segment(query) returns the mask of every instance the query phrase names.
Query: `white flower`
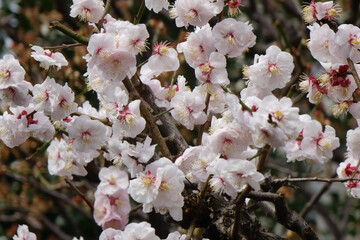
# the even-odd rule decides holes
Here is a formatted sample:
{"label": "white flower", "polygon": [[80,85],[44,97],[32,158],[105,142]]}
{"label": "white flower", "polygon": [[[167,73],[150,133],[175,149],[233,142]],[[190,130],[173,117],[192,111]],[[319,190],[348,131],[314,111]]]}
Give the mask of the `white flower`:
{"label": "white flower", "polygon": [[115,115],[111,115],[110,119],[113,123],[113,136],[122,137],[130,137],[134,138],[140,133],[144,130],[146,124],[145,119],[141,117],[139,108],[141,103],[140,100],[135,100],[131,102],[130,102],[128,106],[116,111]]}
{"label": "white flower", "polygon": [[246,22],[237,21],[232,18],[227,18],[219,22],[214,26],[212,31],[215,41],[215,47],[220,53],[229,57],[236,57],[240,56],[243,52],[247,51],[251,47],[255,45],[256,37],[252,31],[253,29],[251,25]]}
{"label": "white flower", "polygon": [[33,87],[30,82],[23,81],[22,82],[16,85],[10,86],[6,88],[0,89],[0,99],[5,103],[9,105],[10,107],[23,106],[25,107],[29,105],[30,101],[32,100],[32,96],[28,93]]}
{"label": "white flower", "polygon": [[6,54],[0,61],[0,89],[2,89],[19,84],[24,81],[25,75],[25,71],[20,64],[18,60],[14,58],[15,57],[9,54]]}
{"label": "white flower", "polygon": [[176,26],[181,27],[183,26],[188,27],[189,25],[198,26],[200,27],[206,25],[212,17],[216,16],[216,14],[220,13],[223,7],[223,2],[217,2],[215,3],[209,0],[176,0],[173,7],[170,11],[170,17],[175,18]]}
{"label": "white flower", "polygon": [[190,130],[193,130],[194,125],[199,125],[205,123],[206,119],[206,115],[203,111],[205,104],[203,100],[200,96],[196,95],[192,92],[186,91],[181,94],[176,94],[172,99],[169,106],[175,108],[171,112],[171,114],[175,120],[179,121],[183,125]]}
{"label": "white flower", "polygon": [[249,83],[253,84],[258,88],[270,90],[271,91],[277,88],[283,88],[290,80],[292,71],[294,70],[293,57],[289,53],[279,50],[281,49],[274,45],[269,47],[266,51],[266,55],[262,55],[260,56],[256,55],[254,60],[254,64],[249,67],[245,69],[245,74],[249,79]]}
{"label": "white flower", "polygon": [[307,158],[314,160],[322,164],[326,162],[331,159],[333,155],[332,151],[340,146],[339,140],[340,139],[336,137],[334,128],[328,125],[325,126],[325,130],[323,133],[321,124],[317,121],[314,120],[305,125],[303,132],[303,138],[301,144],[301,148]]}
{"label": "white flower", "polygon": [[196,77],[200,82],[205,83],[209,83],[219,85],[228,85],[230,82],[226,69],[226,58],[221,54],[217,52],[212,52],[209,57],[208,61],[201,64],[197,67],[196,66],[195,73]]}
{"label": "white flower", "polygon": [[169,5],[169,4],[168,0],[147,0],[145,1],[145,5],[150,11],[152,10],[156,13],[157,13],[163,9],[167,9]]}
{"label": "white flower", "polygon": [[356,62],[360,60],[360,51],[359,53],[360,45],[360,28],[351,24],[341,24],[338,29],[333,40],[330,43],[329,49],[331,54],[338,59],[338,63],[347,64],[347,60],[346,59],[350,57],[352,61]]}
{"label": "white flower", "polygon": [[190,34],[186,41],[178,44],[177,46],[177,50],[179,53],[183,52],[186,62],[193,68],[195,68],[201,64],[207,62],[211,53],[216,51],[214,45],[215,41],[212,35],[211,28],[209,24],[207,24],[201,28],[197,27],[195,31]]}
{"label": "white flower", "polygon": [[156,72],[160,72],[175,71],[179,68],[180,64],[178,59],[176,50],[170,47],[165,43],[159,43],[153,46],[153,51],[152,55],[148,60],[148,66],[152,71]]}
{"label": "white flower", "polygon": [[97,23],[100,19],[104,11],[104,2],[101,0],[73,0],[73,4],[71,7],[70,15],[71,17],[75,17],[79,16],[80,20],[88,21],[92,23]]}
{"label": "white flower", "polygon": [[308,46],[311,53],[314,58],[319,61],[324,62],[331,62],[333,57],[337,57],[332,55],[331,56],[330,49],[331,48],[330,44],[333,40],[335,36],[335,34],[333,30],[326,24],[324,24],[321,26],[317,23],[315,23],[311,26],[307,26],[310,31],[310,38],[308,42]]}
{"label": "white flower", "polygon": [[160,239],[155,233],[155,229],[151,227],[150,223],[145,222],[142,222],[138,223],[131,223],[126,226],[122,234],[119,238],[115,239],[122,240],[160,240]]}
{"label": "white flower", "polygon": [[87,115],[81,115],[80,117],[76,118],[74,122],[66,129],[69,134],[69,138],[73,140],[73,146],[77,151],[81,152],[85,152],[89,150],[96,150],[101,148],[101,147],[106,141],[108,139],[106,127],[104,124],[97,120],[91,120]]}
{"label": "white flower", "polygon": [[113,240],[117,238],[115,237],[120,237],[122,233],[122,232],[123,231],[112,228],[108,228],[104,230],[103,231],[100,235],[99,238],[99,240]]}
{"label": "white flower", "polygon": [[97,188],[104,194],[107,195],[111,195],[115,193],[118,189],[127,189],[127,188],[129,184],[128,177],[127,173],[114,166],[111,166],[107,168],[104,167],[100,170],[99,175],[100,183]]}
{"label": "white flower", "polygon": [[47,70],[52,66],[56,66],[58,70],[63,66],[67,66],[68,64],[67,60],[65,58],[61,53],[57,52],[56,53],[47,49],[45,50],[42,48],[38,46],[34,46],[30,48],[35,52],[31,52],[31,57],[33,57],[36,61],[40,62],[40,66],[46,70]]}
{"label": "white flower", "polygon": [[65,86],[60,86],[59,84],[57,88],[56,86],[56,94],[54,98],[54,102],[51,105],[51,118],[53,121],[60,120],[68,116],[77,110],[77,105],[74,101],[74,94],[71,88],[66,83]]}
{"label": "white flower", "polygon": [[160,212],[162,214],[169,213],[174,220],[178,221],[182,221],[182,207],[184,203],[181,193],[184,187],[184,183],[185,177],[181,170],[167,158],[162,158],[146,166],[145,173],[140,173],[136,179],[130,181],[129,189],[128,192],[135,201],[143,203],[143,211],[146,213],[150,212],[154,208],[156,212]]}
{"label": "white flower", "polygon": [[18,234],[13,236],[13,240],[36,240],[37,238],[35,234],[29,231],[28,226],[24,224],[25,225],[18,225],[17,233]]}
{"label": "white flower", "polygon": [[[340,164],[336,171],[339,178],[353,178],[353,177],[358,179],[360,177],[360,173],[358,167],[358,161],[359,161],[358,157],[353,155],[351,151],[346,154],[347,157],[345,161],[340,163]],[[360,198],[360,183],[358,180],[343,182],[346,187],[349,195],[355,198]]]}
{"label": "white flower", "polygon": [[[230,159],[226,161],[226,166],[225,164],[224,168],[227,173],[226,172],[226,177],[231,184],[236,188],[237,192],[239,192],[244,188],[246,184],[248,184],[256,191],[260,190],[260,182],[264,181],[264,176],[256,170],[256,168],[255,164],[247,160],[235,159]],[[236,197],[236,194],[234,194],[233,197]]]}

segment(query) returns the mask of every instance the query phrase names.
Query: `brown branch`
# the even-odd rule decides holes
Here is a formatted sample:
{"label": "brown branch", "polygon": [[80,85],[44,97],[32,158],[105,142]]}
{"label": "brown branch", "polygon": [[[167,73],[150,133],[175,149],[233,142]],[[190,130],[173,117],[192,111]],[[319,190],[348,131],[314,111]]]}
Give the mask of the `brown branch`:
{"label": "brown branch", "polygon": [[353,61],[349,58],[347,58],[347,61],[349,65],[349,70],[353,77],[354,77],[357,87],[360,89],[360,80],[354,65]]}
{"label": "brown branch", "polygon": [[163,155],[164,156],[171,159],[172,154],[171,153],[167,145],[165,140],[161,134],[161,133],[158,127],[155,122],[155,120],[153,116],[150,112],[148,108],[144,105],[143,101],[138,93],[135,88],[130,79],[126,77],[123,81],[123,83],[128,91],[130,96],[130,99],[134,100],[137,99],[141,100],[140,105],[140,111],[142,116],[143,116],[147,123],[151,133],[151,136],[153,139],[157,144],[159,148],[159,149]]}
{"label": "brown branch", "polygon": [[287,228],[297,233],[302,239],[307,240],[315,240],[319,239],[304,219],[300,215],[293,211],[291,211],[287,208],[284,195],[281,194],[276,197],[267,197],[268,200],[273,202],[274,208],[270,203],[266,202],[260,202],[259,205],[262,208],[266,215],[272,218]]}
{"label": "brown branch", "polygon": [[[207,124],[207,120],[205,123],[201,125],[199,131],[196,143],[196,145],[201,145],[202,139],[203,134],[205,129],[205,125]],[[211,94],[209,93],[206,94],[205,104],[205,108],[204,111],[206,115],[207,113],[207,111],[209,106]]]}
{"label": "brown branch", "polygon": [[[234,240],[238,233],[240,224],[239,225],[240,222],[241,210],[244,203],[245,199],[250,191],[251,191],[251,187],[247,184],[245,188],[237,198],[235,201],[236,206],[235,211],[235,220],[233,229],[232,233],[232,237]],[[261,171],[263,169],[265,162],[266,159],[269,153],[271,148],[270,145],[266,145],[261,151],[262,153],[258,162],[257,169],[257,171]]]}
{"label": "brown branch", "polygon": [[[329,188],[331,184],[331,182],[326,182],[322,187],[307,203],[300,213],[300,216],[304,218],[305,218],[307,214],[315,204],[319,201],[321,197]],[[336,172],[333,176],[335,177],[336,176]]]}
{"label": "brown branch", "polygon": [[[63,44],[56,46],[45,46],[41,47],[44,49],[48,49],[50,50],[54,49],[67,48],[81,46],[85,46],[81,43],[74,43],[72,44]],[[32,47],[33,45],[31,44],[28,46]]]}
{"label": "brown branch", "polygon": [[62,24],[58,21],[54,21],[50,23],[50,29],[56,29],[62,32],[66,35],[72,38],[82,44],[87,45],[89,40],[88,38],[80,35],[75,32],[71,29]]}
{"label": "brown branch", "polygon": [[[176,155],[185,151],[188,147],[188,145],[176,126],[174,120],[168,112],[159,116],[159,118],[163,125],[162,132],[166,138],[166,142],[170,147],[170,149],[174,151],[172,155]],[[159,107],[155,104],[155,97],[152,91],[149,86],[144,84],[139,80],[138,76],[131,78],[133,85],[143,100],[150,106],[153,111],[154,116],[164,112],[164,109]]]}
{"label": "brown branch", "polygon": [[314,177],[310,177],[308,178],[289,178],[273,179],[272,182],[275,183],[284,183],[303,182],[329,182],[327,183],[335,182],[339,182],[356,181],[360,181],[360,179],[356,178],[326,178]]}

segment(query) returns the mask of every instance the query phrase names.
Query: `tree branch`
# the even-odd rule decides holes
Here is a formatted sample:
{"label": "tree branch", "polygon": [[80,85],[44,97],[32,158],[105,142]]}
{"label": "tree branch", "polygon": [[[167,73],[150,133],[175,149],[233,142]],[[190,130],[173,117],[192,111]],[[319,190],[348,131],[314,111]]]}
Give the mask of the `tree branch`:
{"label": "tree branch", "polygon": [[172,155],[168,147],[164,138],[163,138],[159,129],[155,122],[153,115],[150,113],[148,108],[144,105],[143,101],[138,93],[135,88],[130,79],[126,77],[123,81],[124,84],[129,93],[130,97],[130,99],[134,100],[137,99],[141,100],[140,105],[140,111],[142,116],[143,116],[147,123],[151,133],[151,135],[153,139],[158,145],[159,149],[163,155],[164,156],[171,159]]}

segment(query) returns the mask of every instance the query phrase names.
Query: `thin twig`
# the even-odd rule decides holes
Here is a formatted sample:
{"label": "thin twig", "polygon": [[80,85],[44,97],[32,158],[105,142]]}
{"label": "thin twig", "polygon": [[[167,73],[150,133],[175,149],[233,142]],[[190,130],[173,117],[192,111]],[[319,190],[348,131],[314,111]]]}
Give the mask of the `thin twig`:
{"label": "thin twig", "polygon": [[104,19],[110,8],[111,4],[111,0],[107,0],[104,10],[103,14],[101,18],[97,24],[96,25],[99,30],[104,27],[103,26]]}
{"label": "thin twig", "polygon": [[49,146],[51,142],[55,137],[54,135],[51,140],[42,144],[41,146],[36,149],[34,153],[29,156],[30,157],[25,158],[25,160],[29,160],[36,156],[37,154],[45,149]]}
{"label": "thin twig", "polygon": [[[83,46],[83,44],[81,43],[75,43],[71,44],[64,44],[56,46],[45,46],[41,47],[44,49],[48,49],[50,50],[55,49],[75,47],[79,46]],[[28,46],[32,47],[33,45],[31,44]]]}
{"label": "thin twig", "polygon": [[66,176],[65,180],[67,184],[77,192],[77,193],[85,202],[90,208],[93,213],[94,209],[93,206],[88,200],[85,196],[67,177]]}
{"label": "thin twig", "polygon": [[165,114],[169,112],[175,108],[173,107],[169,109],[154,116],[155,120],[156,119]]}
{"label": "thin twig", "polygon": [[130,97],[132,100],[139,99],[140,101],[140,111],[142,116],[143,116],[146,121],[148,125],[153,139],[158,145],[159,149],[163,155],[163,156],[167,157],[171,159],[172,154],[171,153],[167,145],[165,140],[161,134],[161,133],[158,127],[155,122],[155,120],[149,110],[144,104],[143,101],[136,90],[130,79],[126,77],[123,81],[124,84],[129,93]]}
{"label": "thin twig", "polygon": [[331,184],[331,182],[326,182],[319,191],[314,195],[312,197],[306,204],[304,208],[303,208],[299,214],[302,218],[305,218],[308,213],[315,204],[319,201],[321,196],[328,190]]}
{"label": "thin twig", "polygon": [[62,32],[66,35],[72,38],[82,44],[87,45],[88,45],[89,38],[82,36],[75,32],[71,29],[62,24],[58,21],[54,21],[50,23],[50,29],[56,29]]}
{"label": "thin twig", "polygon": [[356,181],[360,181],[360,179],[358,178],[326,178],[314,177],[311,177],[307,178],[287,178],[273,179],[272,181],[275,183],[283,183],[302,182],[311,182],[309,181],[316,182],[329,182],[327,183],[335,182],[339,182]]}
{"label": "thin twig", "polygon": [[[196,143],[196,145],[200,145],[202,141],[202,139],[203,133],[205,129],[206,121],[205,123],[201,125],[199,131]],[[204,111],[206,115],[207,113],[207,111],[209,106],[211,94],[209,93],[206,94],[205,104],[205,108]]]}
{"label": "thin twig", "polygon": [[138,11],[137,15],[135,17],[133,22],[134,24],[138,24],[139,23],[145,9],[145,0],[142,0],[142,2]]}
{"label": "thin twig", "polygon": [[354,65],[353,61],[349,58],[347,58],[347,61],[349,65],[350,70],[349,70],[353,77],[354,77],[357,87],[360,89],[360,80]]}

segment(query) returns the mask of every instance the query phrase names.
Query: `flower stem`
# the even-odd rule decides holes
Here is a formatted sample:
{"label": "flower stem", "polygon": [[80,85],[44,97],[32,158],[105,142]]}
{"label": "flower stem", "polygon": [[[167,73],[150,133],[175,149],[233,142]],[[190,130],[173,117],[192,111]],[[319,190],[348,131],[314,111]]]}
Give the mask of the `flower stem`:
{"label": "flower stem", "polygon": [[142,16],[144,12],[145,6],[145,0],[142,0],[142,3],[141,4],[138,12],[134,19],[133,23],[136,24],[138,24],[139,23]]}
{"label": "flower stem", "polygon": [[50,23],[50,29],[52,29],[54,28],[62,32],[66,35],[72,38],[82,44],[87,45],[89,40],[89,39],[85,37],[78,34],[69,28],[62,24],[58,21],[54,21]]}

